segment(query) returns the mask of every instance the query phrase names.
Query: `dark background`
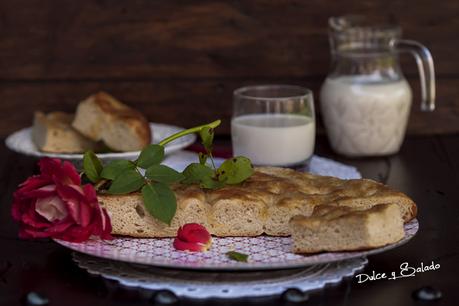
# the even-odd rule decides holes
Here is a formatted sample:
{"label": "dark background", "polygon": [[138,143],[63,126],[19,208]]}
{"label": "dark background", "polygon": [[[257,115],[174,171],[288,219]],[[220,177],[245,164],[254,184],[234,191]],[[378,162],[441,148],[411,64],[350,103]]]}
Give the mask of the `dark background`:
{"label": "dark background", "polygon": [[225,119],[218,133],[228,134],[233,89],[248,84],[273,83],[299,84],[313,89],[317,100],[320,86],[329,69],[329,51],[327,33],[327,19],[331,16],[353,13],[374,16],[392,14],[398,19],[404,30],[404,37],[420,41],[430,49],[435,60],[437,76],[437,110],[433,113],[422,113],[419,109],[419,87],[415,60],[408,55],[402,55],[403,71],[413,87],[414,95],[413,107],[408,129],[408,134],[440,134],[459,132],[459,62],[457,58],[459,43],[459,1],[420,0],[416,1],[371,0],[333,1],[316,0],[298,1],[263,0],[239,1],[115,0],[111,1],[97,0],[84,1],[2,0],[0,6],[0,135],[4,137],[12,131],[31,124],[33,110],[51,111],[58,110],[73,111],[80,100],[99,90],[105,90],[121,100],[143,111],[150,121],[169,123],[188,127],[218,118]]}

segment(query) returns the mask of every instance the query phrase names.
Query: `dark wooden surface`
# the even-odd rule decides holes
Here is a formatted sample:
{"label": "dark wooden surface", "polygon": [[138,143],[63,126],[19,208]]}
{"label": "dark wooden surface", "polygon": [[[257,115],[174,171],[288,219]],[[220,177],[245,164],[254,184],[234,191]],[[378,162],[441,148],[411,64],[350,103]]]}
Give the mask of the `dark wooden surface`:
{"label": "dark wooden surface", "polygon": [[[414,89],[414,106],[408,129],[410,134],[431,134],[459,132],[459,64],[456,53],[459,43],[456,37],[459,30],[459,2],[451,0],[441,1],[432,0],[404,1],[393,0],[343,1],[322,0],[302,1],[258,0],[248,1],[98,0],[79,1],[67,0],[5,0],[0,2],[0,131],[2,137],[17,129],[30,125],[34,110],[72,110],[81,99],[98,90],[106,90],[145,113],[150,120],[191,126],[220,117],[228,122],[231,111],[231,91],[246,84],[277,83],[297,84],[312,88],[317,98],[319,88],[329,69],[329,49],[327,39],[327,19],[331,16],[353,13],[376,17],[385,14],[393,14],[404,28],[404,37],[420,41],[432,50],[436,66],[438,90],[438,109],[433,113],[419,112],[419,91],[415,61],[408,55],[402,55],[403,69]],[[227,122],[218,133],[229,134],[229,126]]]}
{"label": "dark wooden surface", "polygon": [[[305,305],[456,305],[459,298],[457,277],[459,273],[459,135],[445,136],[428,136],[408,137],[399,154],[385,158],[345,159],[333,154],[324,138],[318,137],[316,153],[356,166],[365,177],[381,181],[410,195],[416,202],[419,208],[420,229],[416,237],[405,245],[385,253],[369,257],[369,263],[364,273],[399,271],[399,265],[404,262],[417,267],[421,262],[429,263],[433,260],[441,265],[439,270],[419,273],[414,277],[391,281],[381,280],[359,284],[351,278],[338,285],[310,294],[310,299]],[[0,305],[20,305],[25,294],[31,291],[38,292],[50,299],[50,305],[152,305],[148,298],[155,293],[129,290],[97,277],[92,277],[72,263],[70,251],[52,242],[46,241],[24,241],[16,238],[17,227],[10,218],[11,195],[17,185],[33,172],[36,160],[9,152],[2,143],[0,147]],[[411,296],[413,291],[424,286],[432,286],[443,292],[443,299],[435,303],[416,302]],[[229,302],[217,301],[222,305],[283,305],[278,296],[265,299],[247,299]],[[215,305],[216,301],[209,300],[200,303],[183,299],[179,305]],[[223,140],[219,145],[228,148],[229,141]]]}

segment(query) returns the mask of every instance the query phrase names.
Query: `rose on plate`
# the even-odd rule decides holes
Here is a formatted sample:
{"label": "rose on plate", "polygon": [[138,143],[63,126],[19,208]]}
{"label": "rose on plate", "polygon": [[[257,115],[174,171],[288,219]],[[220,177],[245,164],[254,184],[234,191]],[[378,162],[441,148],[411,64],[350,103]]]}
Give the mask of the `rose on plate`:
{"label": "rose on plate", "polygon": [[180,227],[177,232],[177,235],[173,242],[174,249],[181,251],[202,252],[206,251],[210,248],[212,243],[212,239],[210,234],[205,227],[199,224],[195,223],[189,223]]}
{"label": "rose on plate", "polygon": [[90,184],[82,185],[80,176],[72,163],[58,159],[44,158],[39,161],[40,174],[28,178],[19,187],[13,195],[12,216],[20,225],[19,234],[20,238],[44,238],[49,237],[74,242],[81,242],[87,240],[93,235],[105,239],[111,239],[111,226],[110,219],[105,209],[99,205],[94,187]]}

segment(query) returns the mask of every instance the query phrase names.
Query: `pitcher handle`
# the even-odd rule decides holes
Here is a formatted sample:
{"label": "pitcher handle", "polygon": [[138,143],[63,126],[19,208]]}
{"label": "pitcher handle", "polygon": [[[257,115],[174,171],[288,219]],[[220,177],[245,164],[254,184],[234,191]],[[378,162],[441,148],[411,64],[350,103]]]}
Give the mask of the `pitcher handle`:
{"label": "pitcher handle", "polygon": [[421,111],[433,111],[435,108],[435,76],[433,59],[429,50],[423,45],[415,41],[410,40],[398,39],[393,39],[391,42],[391,47],[396,50],[402,52],[409,52],[415,57],[419,72],[421,87],[422,98],[421,105]]}

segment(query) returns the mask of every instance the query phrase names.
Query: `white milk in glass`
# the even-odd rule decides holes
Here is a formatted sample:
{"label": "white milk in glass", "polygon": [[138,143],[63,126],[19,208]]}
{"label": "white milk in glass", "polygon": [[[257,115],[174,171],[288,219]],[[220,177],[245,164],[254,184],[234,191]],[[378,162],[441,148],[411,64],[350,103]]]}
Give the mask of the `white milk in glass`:
{"label": "white milk in glass", "polygon": [[328,136],[332,147],[338,152],[350,156],[383,155],[394,153],[398,151],[404,138],[412,97],[411,89],[405,79],[395,81],[379,82],[362,82],[362,77],[345,77],[331,78],[326,80],[321,90],[321,109]]}
{"label": "white milk in glass", "polygon": [[315,122],[313,118],[302,115],[288,114],[251,114],[233,118],[231,124],[231,128],[234,156],[245,156],[250,158],[253,164],[258,165],[288,166],[298,164],[303,162],[313,155],[315,140]]}

